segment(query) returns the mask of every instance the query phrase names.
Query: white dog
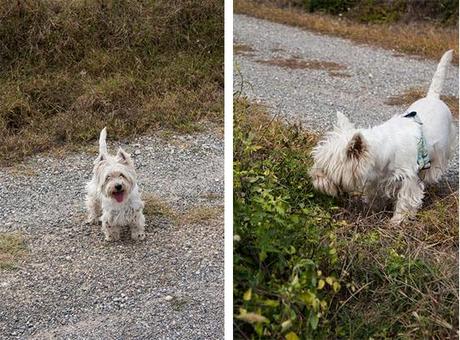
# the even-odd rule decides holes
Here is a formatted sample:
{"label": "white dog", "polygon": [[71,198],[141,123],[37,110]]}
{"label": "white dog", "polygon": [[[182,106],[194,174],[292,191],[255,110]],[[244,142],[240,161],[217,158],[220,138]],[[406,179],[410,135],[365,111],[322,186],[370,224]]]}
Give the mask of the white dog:
{"label": "white dog", "polygon": [[106,127],[100,132],[99,145],[99,155],[94,162],[93,175],[91,180],[87,185],[86,205],[89,213],[88,222],[96,225],[102,219],[102,230],[105,236],[105,241],[116,241],[120,239],[120,233],[121,227],[129,226],[131,231],[131,238],[134,240],[141,240],[145,238],[145,230],[144,232],[145,219],[143,213],[144,202],[141,199],[138,187],[136,181],[136,174],[133,162],[129,154],[120,148],[115,157],[108,154],[106,143]]}
{"label": "white dog", "polygon": [[314,149],[312,153],[314,161],[310,174],[315,188],[330,195],[334,196],[341,192],[360,192],[367,198],[376,195],[396,198],[395,211],[392,219],[392,223],[401,223],[406,217],[414,215],[421,205],[424,194],[424,184],[436,183],[447,169],[448,161],[456,146],[456,132],[451,113],[446,104],[439,99],[448,66],[452,58],[452,49],[443,55],[431,83],[427,96],[413,103],[404,114],[397,115],[377,126],[365,129],[357,128],[342,114],[337,112],[337,124]]}

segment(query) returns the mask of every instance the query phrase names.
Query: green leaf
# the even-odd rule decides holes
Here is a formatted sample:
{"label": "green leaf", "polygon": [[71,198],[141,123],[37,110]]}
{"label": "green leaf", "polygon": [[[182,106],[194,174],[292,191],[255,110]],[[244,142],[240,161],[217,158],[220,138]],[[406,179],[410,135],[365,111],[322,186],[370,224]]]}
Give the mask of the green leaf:
{"label": "green leaf", "polygon": [[309,322],[313,330],[315,330],[317,328],[319,320],[318,314],[315,313],[310,317]]}
{"label": "green leaf", "polygon": [[288,332],[290,333],[286,334],[285,339],[288,340],[297,340],[301,339],[297,336],[297,334],[293,332]]}
{"label": "green leaf", "polygon": [[326,282],[322,279],[321,278],[318,282],[318,284],[317,289],[320,290],[324,287],[325,283]]}
{"label": "green leaf", "polygon": [[252,296],[252,289],[250,288],[244,293],[243,298],[243,300],[246,301],[250,301]]}

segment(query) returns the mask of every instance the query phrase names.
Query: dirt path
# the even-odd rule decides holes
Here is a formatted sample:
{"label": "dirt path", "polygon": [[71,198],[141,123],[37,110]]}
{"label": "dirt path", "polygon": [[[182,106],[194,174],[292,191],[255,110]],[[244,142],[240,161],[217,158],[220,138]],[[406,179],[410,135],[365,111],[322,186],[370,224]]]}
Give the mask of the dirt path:
{"label": "dirt path", "polygon": [[[243,93],[251,99],[268,105],[271,112],[291,122],[301,122],[303,126],[321,132],[330,128],[335,120],[336,111],[339,110],[348,115],[357,126],[366,127],[385,120],[395,114],[403,111],[408,106],[391,106],[386,103],[391,96],[399,95],[411,88],[421,87],[427,89],[438,63],[407,56],[372,46],[358,45],[344,39],[313,33],[300,29],[242,15],[234,15],[234,40],[236,55],[235,89],[243,88]],[[442,94],[458,96],[458,67],[450,65]],[[449,180],[456,188],[458,181],[458,153],[450,165]]]}
{"label": "dirt path", "polygon": [[0,169],[0,231],[20,231],[25,237],[28,253],[16,270],[0,271],[0,334],[2,339],[12,338],[121,339],[223,339],[223,234],[223,141],[220,133],[202,133],[189,136],[143,137],[122,146],[134,155],[141,189],[147,197],[153,197],[150,207],[163,213],[147,214],[147,240],[137,243],[126,240],[111,244],[105,243],[99,227],[84,225],[84,187],[91,174],[93,154],[73,154],[61,159],[41,156],[34,157],[14,169]]}

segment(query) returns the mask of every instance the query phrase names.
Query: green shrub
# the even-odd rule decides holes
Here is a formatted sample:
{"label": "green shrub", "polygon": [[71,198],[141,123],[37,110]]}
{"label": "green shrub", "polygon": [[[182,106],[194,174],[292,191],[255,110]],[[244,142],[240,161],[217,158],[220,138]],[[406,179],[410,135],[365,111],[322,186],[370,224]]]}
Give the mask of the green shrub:
{"label": "green shrub", "polygon": [[234,102],[234,300],[234,332],[236,338],[253,339],[324,339],[455,338],[458,327],[458,191],[422,209],[416,221],[398,227],[390,226],[388,222],[391,213],[367,211],[351,198],[333,200],[314,191],[307,175],[311,165],[310,151],[318,138],[296,126],[287,125],[266,115],[263,108],[239,99]]}
{"label": "green shrub", "polygon": [[243,101],[236,101],[234,143],[234,232],[235,236],[234,251],[234,288],[235,328],[237,333],[267,338],[278,338],[284,335],[294,339],[296,335],[315,336],[327,334],[328,326],[327,315],[331,300],[341,289],[336,270],[337,258],[335,246],[334,221],[324,206],[333,210],[333,201],[327,198],[313,195],[308,178],[310,163],[309,151],[314,137],[303,133],[298,127],[285,128],[280,124],[272,123],[261,114],[254,114],[252,107]]}

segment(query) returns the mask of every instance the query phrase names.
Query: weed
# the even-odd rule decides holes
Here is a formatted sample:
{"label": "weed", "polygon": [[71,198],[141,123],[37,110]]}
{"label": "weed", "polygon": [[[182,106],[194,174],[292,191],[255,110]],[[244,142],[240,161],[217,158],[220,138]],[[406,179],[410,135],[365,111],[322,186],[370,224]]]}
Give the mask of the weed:
{"label": "weed", "polygon": [[17,232],[0,232],[0,269],[15,269],[17,261],[23,257],[26,249],[23,238],[21,234]]}

